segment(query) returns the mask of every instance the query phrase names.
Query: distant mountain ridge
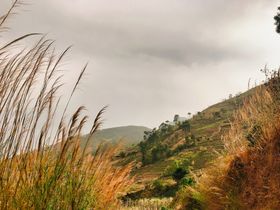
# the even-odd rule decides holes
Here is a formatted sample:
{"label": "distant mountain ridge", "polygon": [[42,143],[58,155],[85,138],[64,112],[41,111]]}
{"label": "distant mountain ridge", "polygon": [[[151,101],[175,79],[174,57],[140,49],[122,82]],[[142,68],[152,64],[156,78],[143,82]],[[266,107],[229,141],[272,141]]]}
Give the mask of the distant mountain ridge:
{"label": "distant mountain ridge", "polygon": [[[135,126],[131,125],[129,126],[124,126],[109,128],[103,129],[98,131],[90,138],[88,147],[92,147],[93,151],[94,150],[103,142],[116,143],[120,140],[125,147],[126,147],[130,146],[134,144],[137,144],[143,140],[144,132],[145,131],[149,131],[152,129],[142,126]],[[87,139],[88,135],[85,135],[81,141],[81,146],[84,146],[85,142],[85,139]]]}

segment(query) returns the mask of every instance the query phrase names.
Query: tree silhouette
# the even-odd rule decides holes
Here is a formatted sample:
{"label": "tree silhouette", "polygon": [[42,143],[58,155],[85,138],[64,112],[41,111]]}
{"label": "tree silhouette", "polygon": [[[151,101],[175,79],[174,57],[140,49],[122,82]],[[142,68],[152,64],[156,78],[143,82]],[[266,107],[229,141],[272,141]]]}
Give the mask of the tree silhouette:
{"label": "tree silhouette", "polygon": [[185,120],[187,121],[182,122],[182,125],[181,123],[180,127],[185,133],[186,135],[188,131],[189,132],[190,132],[191,126],[189,122],[190,121]]}
{"label": "tree silhouette", "polygon": [[276,32],[280,34],[280,7],[278,7],[278,12],[276,16],[274,16],[275,23],[276,27]]}

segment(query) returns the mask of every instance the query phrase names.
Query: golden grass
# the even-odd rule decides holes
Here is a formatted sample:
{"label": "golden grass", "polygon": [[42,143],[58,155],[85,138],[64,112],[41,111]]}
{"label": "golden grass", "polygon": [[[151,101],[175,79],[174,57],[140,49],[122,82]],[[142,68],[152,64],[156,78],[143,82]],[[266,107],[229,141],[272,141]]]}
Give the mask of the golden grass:
{"label": "golden grass", "polygon": [[280,209],[280,127],[279,96],[280,78],[278,73],[272,73],[266,84],[257,88],[255,94],[244,102],[244,106],[237,112],[231,128],[228,134],[224,136],[225,150],[209,167],[205,169],[202,176],[197,179],[197,186],[194,188],[186,188],[180,192],[175,200],[178,208],[185,209],[232,209]]}
{"label": "golden grass", "polygon": [[120,209],[121,210],[157,210],[168,209],[167,207],[169,206],[172,201],[172,198],[165,198],[159,199],[153,198],[155,199],[142,199],[134,201],[130,200],[124,203]]}
{"label": "golden grass", "polygon": [[[60,104],[59,90],[62,86],[63,75],[58,70],[59,65],[69,48],[57,56],[55,52],[53,40],[46,39],[41,34],[27,34],[0,47],[0,183],[0,209],[109,209],[118,205],[118,195],[125,190],[132,180],[129,176],[131,169],[130,165],[121,169],[115,168],[112,159],[118,148],[99,149],[95,154],[88,153],[86,147],[82,150],[78,144],[88,117],[83,114],[85,107],[79,107],[67,121],[66,113],[73,95],[85,71],[86,66],[81,72],[71,92],[67,103],[62,113],[57,111]],[[101,125],[100,120],[105,107],[97,115],[89,132],[89,139]],[[10,10],[0,18],[0,31],[2,31],[7,20],[19,3],[15,1]],[[32,47],[20,48],[18,44],[24,40],[36,37],[40,38]]]}

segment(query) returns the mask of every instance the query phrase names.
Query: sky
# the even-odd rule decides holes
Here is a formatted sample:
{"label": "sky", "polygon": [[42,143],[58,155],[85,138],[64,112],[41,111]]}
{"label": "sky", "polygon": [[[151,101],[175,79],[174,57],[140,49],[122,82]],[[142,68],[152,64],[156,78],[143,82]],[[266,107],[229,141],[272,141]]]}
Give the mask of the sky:
{"label": "sky", "polygon": [[[280,42],[280,35],[276,34],[273,18],[280,3],[275,0],[206,0],[65,0],[26,0],[24,5],[17,9],[17,13],[8,22],[10,29],[4,36],[8,40],[26,33],[37,32],[46,33],[48,38],[55,39],[58,52],[70,45],[74,46],[63,61],[63,69],[65,73],[64,81],[67,85],[73,84],[84,64],[89,63],[86,74],[73,99],[72,106],[85,105],[90,116],[94,116],[103,106],[110,105],[103,117],[104,121],[104,128],[117,126],[132,125],[142,125],[152,128],[157,126],[165,120],[172,120],[175,113],[186,117],[188,112],[195,113],[204,109],[211,105],[221,101],[230,95],[248,90],[248,81],[251,80],[251,85],[258,84],[264,79],[264,75],[259,71],[266,65],[273,70],[279,68]],[[0,12],[5,11],[12,2],[11,0],[0,0]]]}

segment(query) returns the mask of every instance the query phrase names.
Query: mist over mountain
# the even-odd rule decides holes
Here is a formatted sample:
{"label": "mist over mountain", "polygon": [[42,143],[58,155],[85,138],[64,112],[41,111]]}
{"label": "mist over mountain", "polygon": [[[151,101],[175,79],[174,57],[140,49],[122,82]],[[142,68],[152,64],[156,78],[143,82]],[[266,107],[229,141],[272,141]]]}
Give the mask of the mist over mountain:
{"label": "mist over mountain", "polygon": [[[99,130],[90,138],[88,147],[92,147],[93,151],[94,150],[102,143],[110,143],[114,144],[120,142],[124,147],[128,147],[138,143],[143,140],[144,133],[145,131],[149,131],[152,129],[142,126],[123,126],[121,127],[116,127]],[[81,145],[83,146],[88,136],[86,134],[81,141]]]}

